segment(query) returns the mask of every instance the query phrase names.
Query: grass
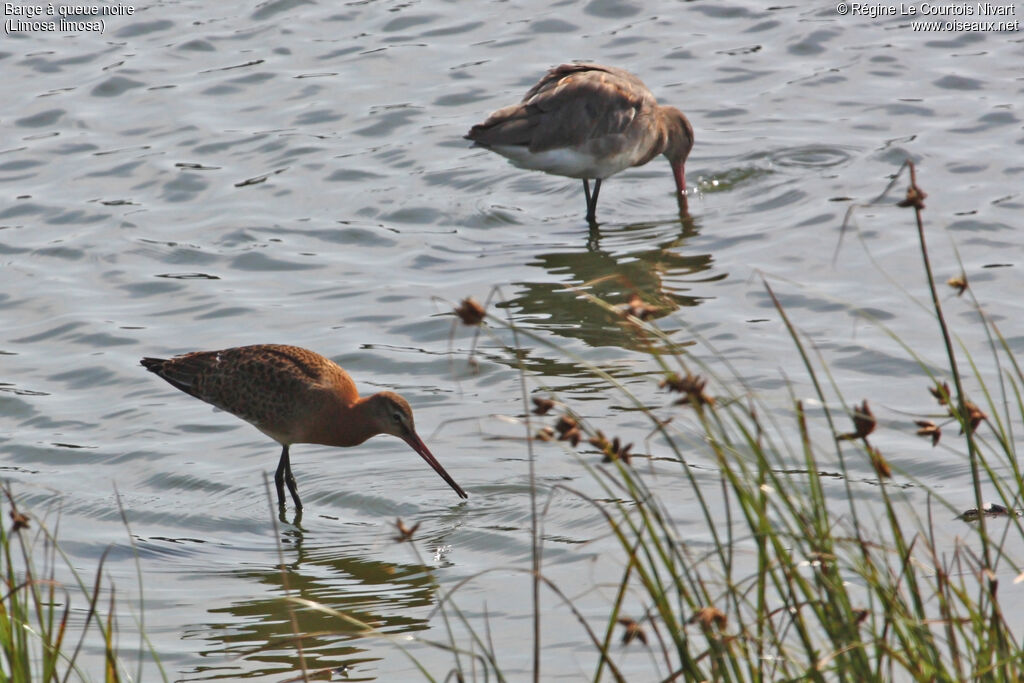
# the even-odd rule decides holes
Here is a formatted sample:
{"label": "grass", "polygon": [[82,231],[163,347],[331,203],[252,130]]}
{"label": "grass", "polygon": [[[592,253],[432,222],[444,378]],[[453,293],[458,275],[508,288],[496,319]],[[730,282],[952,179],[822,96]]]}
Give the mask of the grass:
{"label": "grass", "polygon": [[[912,210],[930,299],[927,305],[946,356],[940,373],[880,323],[862,316],[902,345],[930,383],[930,397],[922,391],[922,413],[944,411],[945,423],[906,419],[906,437],[938,440],[968,463],[975,507],[965,511],[904,471],[896,484],[891,463],[871,441],[878,424],[867,399],[849,402],[825,363],[786,312],[769,283],[763,284],[787,329],[815,393],[814,407],[790,393],[788,422],[746,389],[740,376],[718,377],[651,321],[658,312],[638,298],[620,307],[593,298],[591,303],[619,316],[660,369],[660,388],[677,393],[688,418],[669,422],[621,383],[595,366],[587,366],[608,388],[646,416],[679,474],[696,495],[711,542],[693,548],[673,522],[669,504],[649,486],[650,473],[604,420],[588,421],[553,397],[533,400],[535,414],[554,409],[558,415],[523,419],[530,441],[531,481],[535,440],[559,441],[598,485],[602,495],[556,486],[588,502],[602,516],[619,549],[620,581],[601,622],[586,619],[545,574],[537,526],[545,510],[534,501],[533,562],[523,573],[531,577],[535,594],[551,590],[579,620],[584,636],[594,642],[593,680],[627,680],[622,660],[631,647],[648,647],[654,654],[647,680],[772,681],[813,680],[1011,681],[1024,677],[1024,651],[1011,619],[1016,599],[1005,605],[998,590],[1004,577],[1024,578],[1019,550],[1024,539],[1018,510],[1022,486],[1013,433],[1024,415],[1024,374],[1005,337],[971,292],[964,274],[950,282],[970,301],[989,342],[980,353],[957,338],[943,311],[926,240],[924,192],[908,162],[909,186],[899,206]],[[500,342],[502,328],[511,335],[508,352],[515,354],[522,338],[560,351],[544,338],[467,301],[456,312],[467,325],[483,321]],[[448,644],[449,650],[484,652],[485,670],[453,664],[457,680],[508,680],[500,665],[502,648],[475,634],[468,645]],[[719,473],[720,487],[712,492],[683,458],[695,447],[710,455]],[[470,623],[455,606],[461,585],[450,588],[439,608],[473,634],[488,624]],[[535,598],[533,680],[542,680],[541,615]],[[875,500],[862,504],[864,464],[870,465]],[[906,485],[925,492],[927,505],[920,510],[902,493]],[[999,370],[996,378],[983,377],[978,352]],[[968,397],[963,367],[980,394]],[[983,488],[998,492],[995,505],[983,501]],[[845,503],[826,489],[844,486]],[[699,346],[716,354],[711,343],[698,337]],[[537,430],[536,420],[552,422]],[[888,189],[875,203],[887,202]]]}
{"label": "grass", "polygon": [[[9,505],[11,526],[0,525],[0,573],[3,583],[0,596],[0,681],[40,683],[101,680],[111,683],[143,679],[143,653],[148,651],[162,679],[167,680],[158,659],[146,643],[142,624],[136,669],[132,672],[119,653],[116,614],[116,593],[109,580],[104,579],[105,552],[101,555],[91,582],[85,579],[61,550],[56,537],[42,520],[21,510],[9,486],[1,489]],[[70,583],[61,581],[57,575],[71,576]],[[89,649],[88,664],[83,663],[83,653]],[[101,661],[96,654],[97,648],[102,654]]]}

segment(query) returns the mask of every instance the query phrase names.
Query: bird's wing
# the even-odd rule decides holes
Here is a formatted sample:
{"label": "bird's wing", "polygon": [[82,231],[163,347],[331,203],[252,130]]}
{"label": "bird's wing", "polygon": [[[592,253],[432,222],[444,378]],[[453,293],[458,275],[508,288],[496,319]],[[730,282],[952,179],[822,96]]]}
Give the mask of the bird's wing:
{"label": "bird's wing", "polygon": [[637,117],[655,104],[653,98],[639,79],[624,70],[590,64],[566,64],[551,69],[527,94],[522,102],[496,111],[484,123],[474,126],[467,137],[484,146],[505,145],[522,145],[536,152],[566,147],[581,147],[601,138],[626,134]]}
{"label": "bird's wing", "polygon": [[263,429],[279,429],[278,425],[316,400],[313,394],[320,391],[324,369],[311,352],[296,347],[264,345],[185,354],[166,361],[159,371],[160,376],[180,390],[237,416]]}

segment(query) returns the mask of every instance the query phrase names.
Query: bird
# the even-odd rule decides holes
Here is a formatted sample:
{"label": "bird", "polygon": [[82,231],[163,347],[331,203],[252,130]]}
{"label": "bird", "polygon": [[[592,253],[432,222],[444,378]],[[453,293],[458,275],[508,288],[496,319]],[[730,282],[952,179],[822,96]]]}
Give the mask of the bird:
{"label": "bird", "polygon": [[417,434],[411,407],[403,397],[391,391],[383,391],[364,397],[359,396],[355,383],[346,371],[329,359],[315,352],[295,346],[274,344],[259,344],[218,350],[187,353],[168,359],[144,357],[140,364],[180,390],[247,421],[282,446],[275,482],[280,508],[285,508],[284,487],[286,483],[297,510],[303,509],[290,463],[289,447],[297,442],[342,447],[355,446],[378,434],[390,434],[403,440],[415,451],[463,498],[469,497],[436,459]]}
{"label": "bird", "polygon": [[[508,159],[516,167],[582,179],[587,203],[587,222],[596,224],[596,204],[603,180],[631,166],[641,166],[660,154],[666,156],[671,164],[681,210],[686,211],[685,163],[694,143],[693,129],[687,117],[677,108],[659,105],[651,92],[638,77],[624,69],[592,63],[570,63],[553,67],[526,94],[521,102],[495,111],[483,122],[472,127],[465,138]],[[592,194],[589,179],[595,180]]]}

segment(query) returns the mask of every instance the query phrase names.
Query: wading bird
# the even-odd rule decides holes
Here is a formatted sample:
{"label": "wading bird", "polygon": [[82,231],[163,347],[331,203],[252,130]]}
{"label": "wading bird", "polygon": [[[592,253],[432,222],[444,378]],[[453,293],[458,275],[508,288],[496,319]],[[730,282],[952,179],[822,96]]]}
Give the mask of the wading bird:
{"label": "wading bird", "polygon": [[355,446],[378,434],[389,434],[400,438],[416,451],[463,499],[468,496],[434,457],[415,431],[413,413],[407,401],[396,393],[384,391],[360,399],[352,378],[336,363],[314,352],[295,346],[263,344],[179,355],[171,359],[143,358],[140,364],[178,389],[245,420],[283,446],[275,477],[279,506],[284,506],[284,486],[285,482],[297,509],[302,508],[290,462],[289,447],[297,442],[343,447]]}
{"label": "wading bird", "polygon": [[[666,156],[672,167],[680,210],[686,212],[686,192],[684,166],[694,142],[693,128],[685,115],[677,108],[658,105],[656,99],[638,77],[622,69],[590,63],[573,63],[554,67],[528,91],[521,102],[495,111],[483,123],[473,126],[465,137],[480,146],[506,157],[517,167],[582,179],[587,203],[587,221],[596,223],[596,206],[602,180],[629,167],[643,165],[659,154]],[[595,180],[592,193],[589,179]]]}

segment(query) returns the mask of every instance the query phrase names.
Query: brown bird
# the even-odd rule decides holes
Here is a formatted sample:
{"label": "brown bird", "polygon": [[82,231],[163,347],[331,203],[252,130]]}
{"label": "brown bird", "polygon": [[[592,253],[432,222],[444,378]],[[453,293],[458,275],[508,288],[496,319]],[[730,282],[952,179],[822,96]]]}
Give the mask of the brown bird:
{"label": "brown bird", "polygon": [[[593,224],[596,220],[596,206],[602,180],[631,166],[642,166],[660,153],[667,157],[672,167],[681,210],[686,209],[685,163],[694,143],[693,128],[684,114],[676,108],[658,105],[656,99],[639,78],[623,69],[590,63],[573,63],[554,67],[528,91],[521,102],[495,111],[483,123],[473,126],[465,137],[480,146],[506,157],[517,167],[582,179],[587,203],[587,221]],[[588,180],[595,179],[593,194]]]}
{"label": "brown bird", "polygon": [[290,463],[289,447],[297,442],[343,447],[355,446],[378,434],[394,435],[405,441],[463,498],[469,497],[437,461],[415,431],[413,413],[407,401],[395,393],[386,390],[361,399],[352,378],[336,363],[314,352],[294,346],[263,344],[179,355],[171,359],[143,358],[141,364],[180,390],[245,420],[283,446],[275,477],[279,506],[284,506],[284,486],[285,482],[297,509],[302,509]]}

